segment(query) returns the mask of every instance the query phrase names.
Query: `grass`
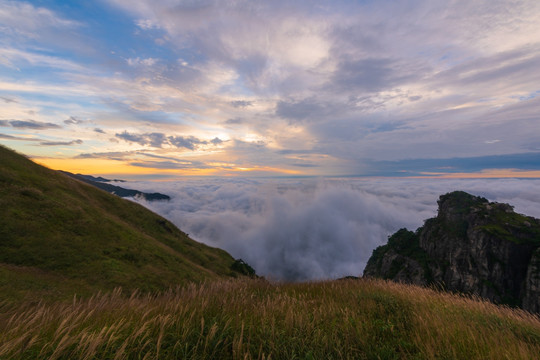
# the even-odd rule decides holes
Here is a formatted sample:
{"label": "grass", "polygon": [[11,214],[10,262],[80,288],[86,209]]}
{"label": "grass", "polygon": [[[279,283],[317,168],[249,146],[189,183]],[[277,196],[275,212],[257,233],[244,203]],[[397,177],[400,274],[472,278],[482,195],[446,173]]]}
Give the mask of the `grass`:
{"label": "grass", "polygon": [[75,293],[89,295],[99,290],[111,291],[119,286],[129,290],[157,291],[182,282],[197,282],[240,275],[232,267],[236,261],[226,252],[194,241],[168,221],[135,203],[112,195],[60,173],[38,165],[21,155],[0,146],[0,292],[6,300],[19,301],[37,296],[54,299],[70,297]]}
{"label": "grass", "polygon": [[116,289],[113,293],[98,294],[86,300],[75,298],[71,302],[6,304],[0,305],[0,359],[324,359],[535,359],[540,352],[540,318],[523,311],[501,307],[476,299],[457,296],[417,287],[372,279],[286,284],[279,284],[258,280],[238,279],[189,285],[154,295],[136,292],[129,296]]}

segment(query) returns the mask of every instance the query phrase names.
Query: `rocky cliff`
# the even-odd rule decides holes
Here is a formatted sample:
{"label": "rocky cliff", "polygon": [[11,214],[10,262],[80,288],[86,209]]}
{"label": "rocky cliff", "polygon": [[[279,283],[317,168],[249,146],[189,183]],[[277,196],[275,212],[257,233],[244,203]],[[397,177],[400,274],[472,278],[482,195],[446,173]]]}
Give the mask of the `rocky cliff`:
{"label": "rocky cliff", "polygon": [[464,192],[457,191],[439,197],[438,206],[438,216],[425,221],[424,225],[414,232],[402,228],[390,237],[387,244],[374,250],[364,272],[364,276],[382,278],[420,285],[436,285],[448,290],[479,295],[496,303],[506,304],[521,307],[532,312],[540,312],[540,220],[516,213],[509,204],[489,202],[486,198],[474,196]]}

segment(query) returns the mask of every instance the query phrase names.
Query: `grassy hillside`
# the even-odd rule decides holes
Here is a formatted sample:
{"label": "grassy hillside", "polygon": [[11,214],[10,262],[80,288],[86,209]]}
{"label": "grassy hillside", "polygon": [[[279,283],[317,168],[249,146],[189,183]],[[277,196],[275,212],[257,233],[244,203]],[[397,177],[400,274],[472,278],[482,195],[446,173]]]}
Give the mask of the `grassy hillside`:
{"label": "grassy hillside", "polygon": [[238,273],[230,269],[235,260],[224,251],[195,242],[169,222],[139,205],[110,194],[55,171],[43,167],[12,151],[0,146],[0,299],[20,300],[26,298],[56,298],[71,297],[74,293],[88,295],[99,290],[110,290],[120,286],[126,289],[159,290],[187,281],[198,281],[233,276]]}
{"label": "grassy hillside", "polygon": [[256,359],[537,359],[540,352],[540,320],[524,311],[500,307],[492,304],[421,288],[377,280],[340,280],[331,282],[292,284],[274,284],[260,280],[237,279],[195,285],[153,296],[135,294],[130,297],[115,293],[51,305],[36,304],[0,305],[0,359]]}

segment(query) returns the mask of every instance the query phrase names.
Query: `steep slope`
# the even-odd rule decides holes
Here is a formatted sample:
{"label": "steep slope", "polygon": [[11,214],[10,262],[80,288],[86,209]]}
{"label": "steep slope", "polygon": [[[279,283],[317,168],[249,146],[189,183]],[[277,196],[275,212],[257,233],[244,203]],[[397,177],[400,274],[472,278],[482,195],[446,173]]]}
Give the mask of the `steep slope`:
{"label": "steep slope", "polygon": [[437,284],[448,290],[475,294],[495,302],[517,306],[533,312],[540,312],[540,220],[515,213],[510,205],[490,202],[486,199],[457,191],[440,197],[437,217],[426,220],[425,224],[414,232],[402,228],[389,238],[388,244],[375,249],[364,271],[364,276],[378,277],[420,285]]}
{"label": "steep slope", "polygon": [[85,295],[100,290],[109,290],[119,286],[129,289],[158,290],[186,282],[234,276],[240,273],[232,268],[235,261],[227,252],[194,241],[168,221],[137,204],[110,194],[58,172],[47,169],[8,149],[0,147],[0,294],[0,298],[15,299],[37,293],[47,297],[66,297],[76,293]]}

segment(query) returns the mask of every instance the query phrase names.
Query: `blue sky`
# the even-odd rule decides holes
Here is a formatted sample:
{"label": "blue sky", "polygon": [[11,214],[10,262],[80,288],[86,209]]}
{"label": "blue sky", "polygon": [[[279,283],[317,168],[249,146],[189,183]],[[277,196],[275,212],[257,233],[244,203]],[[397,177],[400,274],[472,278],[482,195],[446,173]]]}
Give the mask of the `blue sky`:
{"label": "blue sky", "polygon": [[291,176],[540,177],[540,3],[536,1],[167,1],[134,0],[58,1],[0,1],[0,143],[17,150],[50,167],[89,174],[163,178],[188,175]]}

